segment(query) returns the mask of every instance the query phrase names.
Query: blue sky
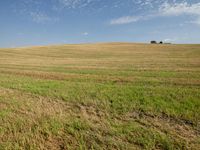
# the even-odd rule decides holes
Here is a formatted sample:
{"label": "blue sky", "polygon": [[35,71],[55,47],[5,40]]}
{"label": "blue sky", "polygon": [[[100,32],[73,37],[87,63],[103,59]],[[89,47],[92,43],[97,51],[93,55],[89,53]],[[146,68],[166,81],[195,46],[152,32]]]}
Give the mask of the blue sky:
{"label": "blue sky", "polygon": [[176,43],[200,43],[200,0],[0,0],[0,47],[12,47],[34,45],[63,44],[61,43],[83,43],[106,42],[148,42],[151,40],[155,40]]}

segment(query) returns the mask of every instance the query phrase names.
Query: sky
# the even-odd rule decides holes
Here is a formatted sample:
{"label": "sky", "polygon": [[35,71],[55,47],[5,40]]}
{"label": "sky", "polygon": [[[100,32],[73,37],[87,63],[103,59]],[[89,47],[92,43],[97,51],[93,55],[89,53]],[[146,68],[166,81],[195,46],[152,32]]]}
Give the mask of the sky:
{"label": "sky", "polygon": [[74,43],[85,43],[108,42],[148,42],[152,40],[176,43],[200,43],[200,0],[0,0],[0,47],[13,47],[37,45],[69,44]]}

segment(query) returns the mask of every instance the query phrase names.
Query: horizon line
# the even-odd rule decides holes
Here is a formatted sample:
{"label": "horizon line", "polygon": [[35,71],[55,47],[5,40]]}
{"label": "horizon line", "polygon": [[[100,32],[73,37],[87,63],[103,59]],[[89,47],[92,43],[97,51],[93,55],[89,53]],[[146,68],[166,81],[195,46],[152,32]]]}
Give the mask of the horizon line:
{"label": "horizon line", "polygon": [[18,46],[4,47],[0,47],[0,49],[4,49],[5,47],[5,49],[18,48],[23,48],[38,47],[42,47],[55,46],[70,45],[88,45],[103,44],[142,44],[157,45],[167,45],[165,44],[171,45],[169,44],[174,45],[200,45],[200,43],[181,43],[165,42],[161,43],[163,44],[158,43],[154,44],[150,43],[152,41],[146,42],[132,42],[126,41],[128,42],[122,41],[114,41],[108,42],[104,41],[106,42],[88,42],[72,43],[61,43],[49,44],[33,45],[35,44],[31,45],[26,45]]}

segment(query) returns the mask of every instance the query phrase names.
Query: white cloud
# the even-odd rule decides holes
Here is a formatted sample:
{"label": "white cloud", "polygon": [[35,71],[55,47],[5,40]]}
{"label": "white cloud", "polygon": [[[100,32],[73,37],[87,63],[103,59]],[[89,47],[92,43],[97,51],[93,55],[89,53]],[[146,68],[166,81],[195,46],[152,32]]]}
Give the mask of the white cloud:
{"label": "white cloud", "polygon": [[[133,23],[138,21],[145,20],[149,20],[153,18],[160,17],[172,16],[189,15],[196,19],[189,22],[192,23],[194,23],[200,25],[200,3],[188,4],[187,2],[177,3],[171,3],[165,2],[158,6],[158,7],[155,11],[142,16],[126,16],[114,19],[113,18],[110,22],[111,25],[117,25]],[[152,2],[151,0],[147,0],[144,2],[146,3],[138,1],[142,4],[140,5],[149,4],[147,5],[152,4]]]}
{"label": "white cloud", "polygon": [[59,1],[64,7],[75,8],[76,6],[80,4],[81,0],[59,0]]}
{"label": "white cloud", "polygon": [[195,20],[189,22],[192,23],[200,25],[200,3],[190,4],[186,3],[188,2],[184,2],[182,3],[177,3],[173,4],[165,3],[164,4],[160,6],[159,11],[160,15],[163,16],[176,16],[185,15],[189,15],[195,18]]}
{"label": "white cloud", "polygon": [[115,18],[117,19],[112,19],[110,22],[111,25],[116,25],[119,24],[117,25],[123,24],[127,24],[139,21],[141,18],[142,17],[136,16],[137,17],[133,16],[123,16],[125,17]]}
{"label": "white cloud", "polygon": [[65,8],[72,8],[72,9],[84,7],[88,6],[90,4],[95,1],[100,1],[98,0],[58,0],[59,3]]}
{"label": "white cloud", "polygon": [[182,3],[177,3],[173,4],[165,3],[160,6],[159,11],[162,15],[167,16],[177,16],[185,14],[191,15],[195,15],[200,16],[200,3],[190,4],[186,3],[188,2],[184,2]]}
{"label": "white cloud", "polygon": [[47,15],[43,13],[39,12],[31,12],[30,15],[31,16],[33,21],[37,23],[54,22],[59,20],[57,19],[59,18],[54,18],[50,17]]}
{"label": "white cloud", "polygon": [[177,38],[167,38],[163,40],[165,41],[163,42],[168,43],[177,41]]}
{"label": "white cloud", "polygon": [[196,25],[200,25],[200,16],[199,18],[192,22],[193,23],[198,24]]}
{"label": "white cloud", "polygon": [[90,34],[88,32],[84,32],[83,34],[82,32],[82,35],[87,36]]}
{"label": "white cloud", "polygon": [[183,41],[188,41],[189,39],[187,32],[186,34],[185,32],[185,36],[181,37],[173,37],[164,39],[163,42],[168,43],[181,43]]}

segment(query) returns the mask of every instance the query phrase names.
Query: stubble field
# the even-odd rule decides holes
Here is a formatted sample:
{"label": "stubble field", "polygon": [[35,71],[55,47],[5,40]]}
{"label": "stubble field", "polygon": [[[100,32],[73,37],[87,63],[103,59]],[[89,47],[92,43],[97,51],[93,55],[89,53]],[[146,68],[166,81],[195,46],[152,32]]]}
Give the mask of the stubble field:
{"label": "stubble field", "polygon": [[91,44],[48,46],[0,49],[0,149],[115,149],[200,149],[200,45],[158,45],[123,43],[106,43],[102,44]]}

